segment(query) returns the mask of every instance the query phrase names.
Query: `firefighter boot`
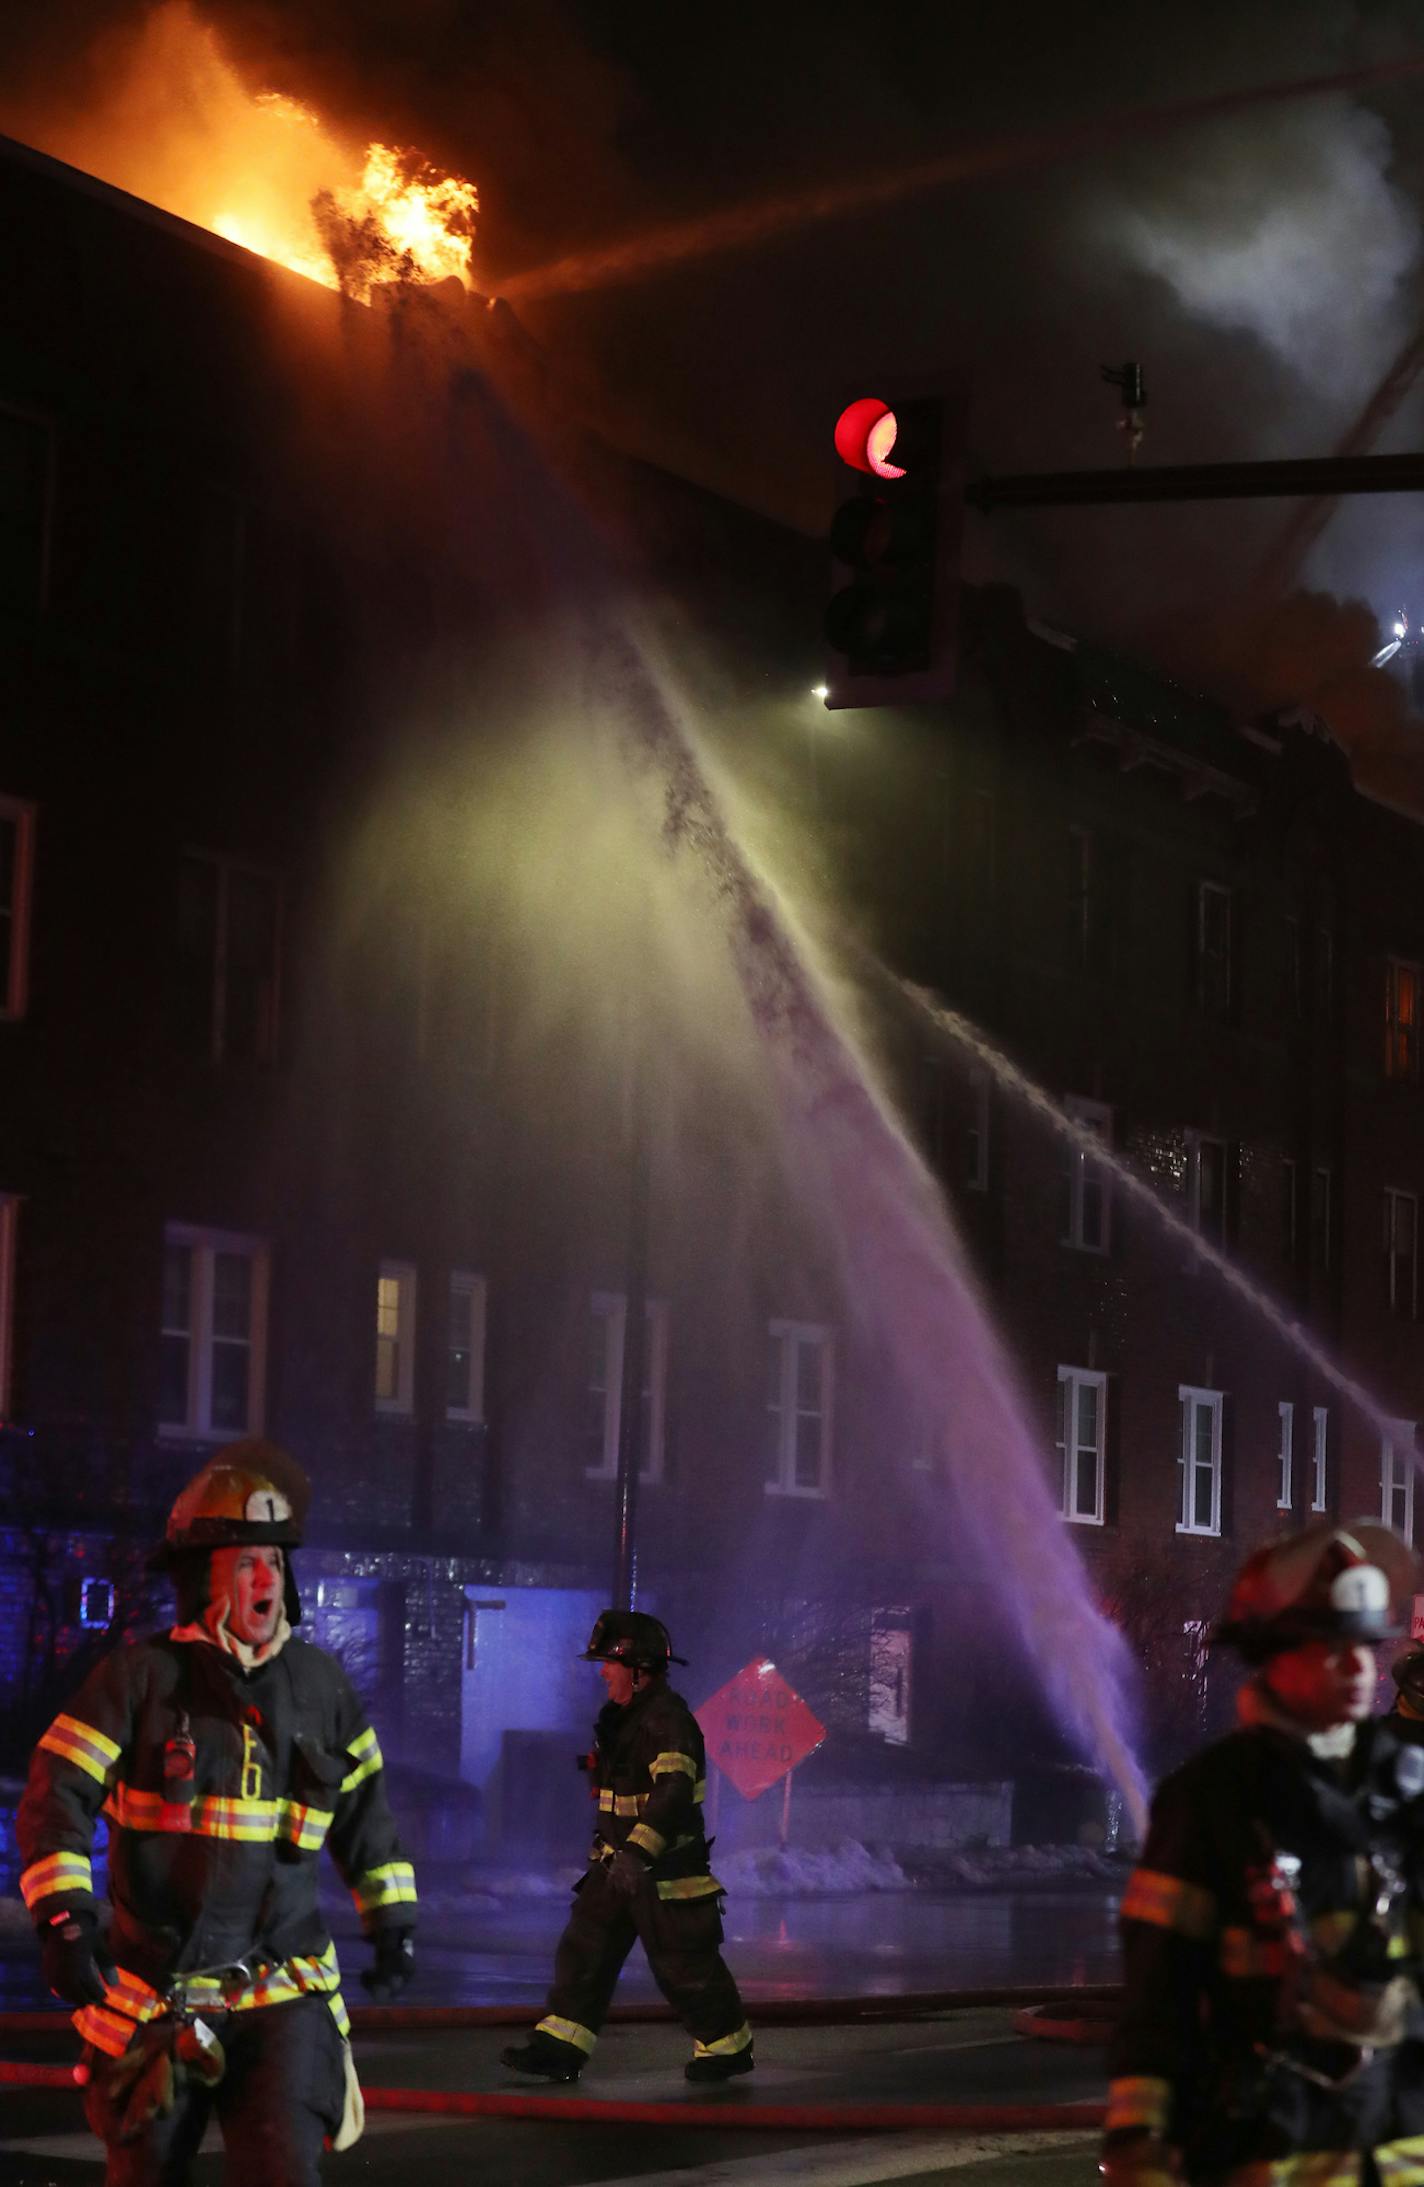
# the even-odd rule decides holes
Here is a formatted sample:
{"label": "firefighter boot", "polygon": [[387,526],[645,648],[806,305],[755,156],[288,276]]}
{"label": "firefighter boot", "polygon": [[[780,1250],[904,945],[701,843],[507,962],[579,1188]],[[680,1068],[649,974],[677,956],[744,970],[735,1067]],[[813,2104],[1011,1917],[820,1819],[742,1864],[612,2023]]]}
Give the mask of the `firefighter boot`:
{"label": "firefighter boot", "polygon": [[507,2047],[501,2053],[501,2064],[517,2072],[558,2082],[572,2083],[578,2080],[585,2061],[585,2053],[576,2046],[536,2029],[524,2045]]}
{"label": "firefighter boot", "polygon": [[690,2083],[717,2083],[754,2070],[754,2050],[750,2039],[739,2049],[729,2053],[697,2054],[685,2065],[685,2077]]}

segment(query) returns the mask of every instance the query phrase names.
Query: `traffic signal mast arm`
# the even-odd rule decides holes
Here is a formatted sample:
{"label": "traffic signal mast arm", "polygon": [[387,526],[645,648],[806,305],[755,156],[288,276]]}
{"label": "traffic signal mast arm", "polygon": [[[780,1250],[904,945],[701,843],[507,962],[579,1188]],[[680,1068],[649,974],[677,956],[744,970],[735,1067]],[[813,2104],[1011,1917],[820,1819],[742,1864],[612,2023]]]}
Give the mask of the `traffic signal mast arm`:
{"label": "traffic signal mast arm", "polygon": [[1424,491],[1424,452],[1305,459],[1107,469],[1073,472],[1015,474],[981,478],[968,485],[966,499],[987,514],[999,509],[1145,503],[1176,501]]}

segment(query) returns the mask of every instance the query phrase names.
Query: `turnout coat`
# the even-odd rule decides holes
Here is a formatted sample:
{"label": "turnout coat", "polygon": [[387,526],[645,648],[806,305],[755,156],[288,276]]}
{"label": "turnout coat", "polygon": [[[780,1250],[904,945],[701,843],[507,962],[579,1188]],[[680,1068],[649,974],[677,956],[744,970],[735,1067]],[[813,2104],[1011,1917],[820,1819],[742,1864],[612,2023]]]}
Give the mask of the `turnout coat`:
{"label": "turnout coat", "polygon": [[1381,1719],[1339,1739],[1310,1742],[1266,1721],[1221,1739],[1164,1782],[1154,1803],[1148,1839],[1121,1906],[1126,1995],[1111,2058],[1108,2148],[1145,2131],[1184,2151],[1187,2179],[1243,2187],[1326,2181],[1335,2187],[1367,2177],[1366,2152],[1389,2182],[1424,2182],[1424,2021],[1419,1988],[1424,1921],[1424,1755]]}
{"label": "turnout coat", "polygon": [[326,1995],[343,2036],[347,2031],[335,1951],[317,1899],[317,1861],[327,1844],[368,1930],[413,1927],[417,1891],[388,1806],[379,1741],[340,1665],[323,1650],[294,1638],[254,1668],[186,1628],[111,1653],[38,1741],[17,1820],[23,1896],[37,1924],[95,1905],[91,1856],[96,1819],[105,1816],[109,1833],[110,1950],[119,1970],[103,2004],[76,2013],[75,2024],[85,2039],[113,2057],[124,2052],[138,2025],[161,2014],[170,2000],[217,2009],[257,2008],[314,1992]]}
{"label": "turnout coat", "polygon": [[626,1705],[607,1703],[598,1716],[591,1765],[598,1816],[592,1859],[598,1863],[626,1843],[647,1861],[658,1898],[666,1901],[716,1896],[723,1888],[709,1872],[709,1850],[701,1818],[706,1789],[705,1743],[694,1715],[683,1698],[661,1681],[636,1693]]}

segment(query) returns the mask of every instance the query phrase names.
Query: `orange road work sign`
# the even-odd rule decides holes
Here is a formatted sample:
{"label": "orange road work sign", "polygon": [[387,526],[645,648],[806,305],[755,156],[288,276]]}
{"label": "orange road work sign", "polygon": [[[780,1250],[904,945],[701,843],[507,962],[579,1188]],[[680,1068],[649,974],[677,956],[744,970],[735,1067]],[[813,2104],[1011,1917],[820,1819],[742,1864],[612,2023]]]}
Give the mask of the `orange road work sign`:
{"label": "orange road work sign", "polygon": [[751,1661],[694,1712],[706,1740],[708,1756],[747,1800],[756,1798],[794,1768],[825,1740],[825,1727],[768,1658],[758,1658]]}

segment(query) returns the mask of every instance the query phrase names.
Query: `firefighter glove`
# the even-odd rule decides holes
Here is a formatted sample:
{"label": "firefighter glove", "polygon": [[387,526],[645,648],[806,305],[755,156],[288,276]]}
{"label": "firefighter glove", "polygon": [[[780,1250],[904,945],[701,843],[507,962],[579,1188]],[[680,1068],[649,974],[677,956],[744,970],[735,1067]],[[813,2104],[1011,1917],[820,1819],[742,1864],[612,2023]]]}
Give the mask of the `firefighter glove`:
{"label": "firefighter glove", "polygon": [[378,1931],[374,1939],[374,1958],[372,1966],[359,1975],[362,1984],[375,2002],[389,2002],[403,1990],[412,1978],[414,1957],[413,1933],[407,1929]]}
{"label": "firefighter glove", "polygon": [[1106,2187],[1178,2187],[1183,2177],[1176,2151],[1154,2134],[1134,2133],[1123,2137],[1114,2134],[1100,2159],[1099,2173]]}
{"label": "firefighter glove", "polygon": [[649,1871],[648,1864],[634,1849],[625,1845],[615,1852],[608,1864],[607,1873],[610,1887],[618,1897],[632,1899],[646,1879]]}
{"label": "firefighter glove", "polygon": [[44,1978],[52,1993],[63,2001],[77,2007],[104,2003],[106,1982],[111,1981],[116,1969],[99,1941],[97,1918],[91,1911],[78,1911],[59,1915],[39,1932]]}

